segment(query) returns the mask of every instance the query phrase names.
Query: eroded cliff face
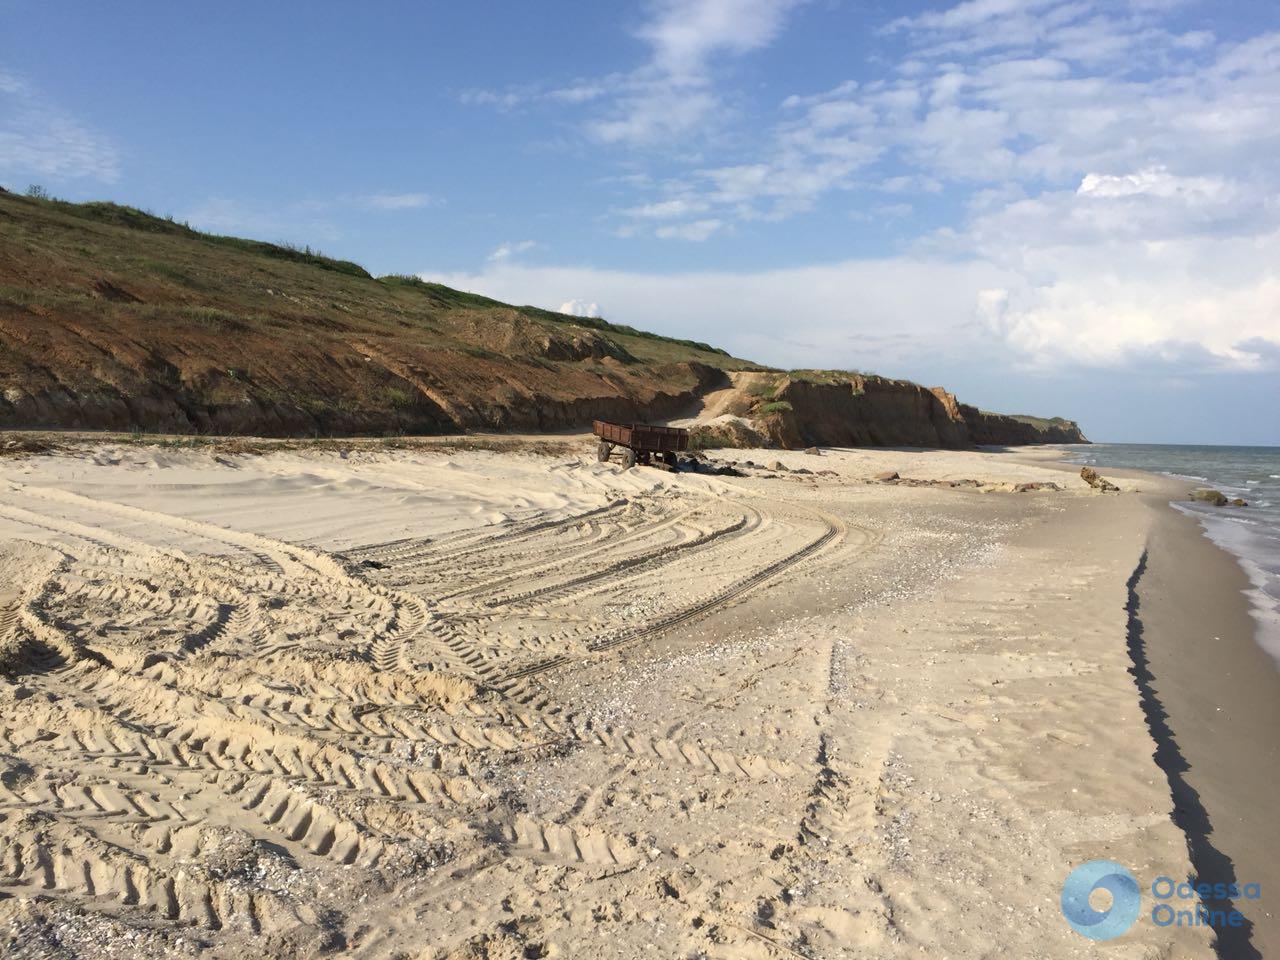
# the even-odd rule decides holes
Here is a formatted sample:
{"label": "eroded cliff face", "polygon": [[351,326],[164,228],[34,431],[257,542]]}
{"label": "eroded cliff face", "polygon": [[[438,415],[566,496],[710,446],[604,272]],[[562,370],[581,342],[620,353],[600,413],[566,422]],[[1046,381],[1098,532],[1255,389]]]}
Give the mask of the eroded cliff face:
{"label": "eroded cliff face", "polygon": [[1077,426],[1069,421],[1050,421],[1052,429],[1042,429],[1034,423],[1007,416],[983,413],[974,407],[958,403],[955,396],[940,388],[929,388],[907,381],[856,375],[828,382],[784,378],[777,386],[760,422],[767,435],[780,446],[792,448],[814,445],[841,446],[893,446],[963,448],[981,444],[1008,445],[1087,442]]}
{"label": "eroded cliff face", "polygon": [[981,445],[1023,445],[1053,443],[1089,443],[1076,422],[1060,418],[1045,419],[1039,418],[1024,418],[981,411],[972,406],[961,404],[960,411],[968,427],[972,442]]}
{"label": "eroded cliff face", "polygon": [[[189,379],[179,376],[151,380],[144,371],[113,371],[114,376],[67,384],[54,377],[29,378],[22,386],[11,385],[0,394],[0,429],[73,429],[277,437],[454,433],[470,430],[550,431],[582,426],[597,418],[630,421],[667,418],[687,409],[702,393],[726,380],[723,371],[697,363],[682,363],[663,370],[660,377],[621,375],[606,379],[583,378],[578,396],[563,384],[553,388],[513,369],[506,376],[458,377],[442,381],[406,371],[403,375],[381,368],[382,392],[371,396],[330,373],[327,385],[313,380],[295,390],[277,381],[269,389],[236,375],[234,368]],[[320,392],[326,402],[310,401]]]}

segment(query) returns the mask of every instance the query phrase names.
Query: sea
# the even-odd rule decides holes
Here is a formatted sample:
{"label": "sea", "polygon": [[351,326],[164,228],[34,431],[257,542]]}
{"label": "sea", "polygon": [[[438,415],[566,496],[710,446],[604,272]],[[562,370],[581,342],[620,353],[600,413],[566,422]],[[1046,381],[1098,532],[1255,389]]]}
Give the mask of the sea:
{"label": "sea", "polygon": [[1222,491],[1227,497],[1247,500],[1247,508],[1219,507],[1197,502],[1175,503],[1175,507],[1199,519],[1207,535],[1218,545],[1237,556],[1252,585],[1248,592],[1254,616],[1259,621],[1258,642],[1280,663],[1280,447],[1134,444],[1099,443],[1069,447],[1068,461],[1099,468],[1124,467],[1166,474]]}

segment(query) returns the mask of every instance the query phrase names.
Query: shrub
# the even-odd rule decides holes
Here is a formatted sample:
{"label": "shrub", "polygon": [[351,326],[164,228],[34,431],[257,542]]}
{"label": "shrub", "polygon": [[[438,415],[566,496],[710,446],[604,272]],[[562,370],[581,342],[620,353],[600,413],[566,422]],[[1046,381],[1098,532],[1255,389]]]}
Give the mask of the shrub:
{"label": "shrub", "polygon": [[414,406],[416,398],[411,392],[399,387],[392,386],[385,389],[385,396],[392,407],[398,409],[402,409]]}
{"label": "shrub", "polygon": [[776,394],[778,387],[777,382],[758,382],[752,384],[747,387],[745,392],[751,396],[768,400],[772,400]]}

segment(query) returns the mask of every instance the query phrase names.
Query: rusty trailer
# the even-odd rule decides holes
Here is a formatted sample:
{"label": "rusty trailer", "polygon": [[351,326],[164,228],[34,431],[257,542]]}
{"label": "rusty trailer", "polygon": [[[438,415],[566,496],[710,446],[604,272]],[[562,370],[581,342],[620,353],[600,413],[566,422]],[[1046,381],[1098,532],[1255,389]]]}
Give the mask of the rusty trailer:
{"label": "rusty trailer", "polygon": [[602,462],[609,460],[614,446],[623,448],[623,465],[628,469],[637,463],[646,464],[659,461],[673,471],[677,469],[678,453],[688,450],[689,433],[686,429],[643,424],[620,424],[607,421],[594,420],[593,432],[599,439],[597,450],[598,459]]}

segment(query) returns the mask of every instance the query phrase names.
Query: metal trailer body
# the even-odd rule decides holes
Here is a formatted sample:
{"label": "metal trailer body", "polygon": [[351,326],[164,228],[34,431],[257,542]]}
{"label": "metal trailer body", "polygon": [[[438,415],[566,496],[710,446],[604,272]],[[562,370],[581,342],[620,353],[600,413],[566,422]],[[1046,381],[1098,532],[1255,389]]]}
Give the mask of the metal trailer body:
{"label": "metal trailer body", "polygon": [[688,450],[689,434],[686,429],[644,424],[620,424],[607,421],[594,420],[593,432],[599,439],[597,450],[598,459],[602,462],[609,460],[614,447],[623,447],[623,467],[630,468],[637,463],[648,464],[657,458],[674,472],[678,463],[678,453]]}

